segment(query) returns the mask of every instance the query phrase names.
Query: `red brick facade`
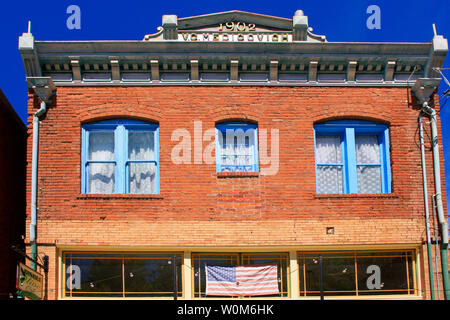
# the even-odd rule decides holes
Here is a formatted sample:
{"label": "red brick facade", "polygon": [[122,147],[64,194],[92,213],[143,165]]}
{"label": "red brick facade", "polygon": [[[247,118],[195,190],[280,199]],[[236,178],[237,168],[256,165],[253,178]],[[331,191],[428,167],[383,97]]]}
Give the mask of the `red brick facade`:
{"label": "red brick facade", "polygon": [[[39,142],[37,241],[39,255],[47,254],[50,258],[49,299],[61,297],[60,248],[125,248],[129,250],[164,248],[181,251],[187,248],[199,247],[214,250],[260,248],[283,248],[282,251],[310,248],[417,248],[419,270],[418,281],[424,297],[429,299],[425,241],[425,225],[417,109],[413,105],[410,90],[406,88],[372,87],[328,87],[212,86],[208,87],[164,86],[158,87],[58,87],[56,97],[41,120]],[[111,118],[138,119],[160,123],[160,195],[86,195],[81,193],[81,124]],[[361,195],[317,195],[316,188],[313,124],[332,119],[355,119],[381,122],[389,125],[391,155],[392,193]],[[170,138],[176,129],[187,129],[191,134],[192,145],[202,142],[203,150],[212,141],[199,141],[203,137],[194,136],[194,121],[201,121],[203,132],[224,120],[245,120],[257,123],[259,129],[267,129],[270,137],[270,129],[279,129],[279,167],[277,175],[217,176],[215,164],[195,164],[192,147],[192,164],[175,164],[171,159],[172,150],[179,142]],[[28,129],[27,207],[30,207],[32,125]],[[431,152],[427,150],[428,190],[431,195],[434,189]],[[30,93],[29,114],[33,114],[38,108],[37,100]],[[334,227],[334,234],[326,234],[326,227]],[[27,243],[30,213],[27,209]],[[426,145],[431,145],[427,134]],[[444,189],[444,175],[442,170],[442,181]],[[441,169],[443,163],[441,146]]]}

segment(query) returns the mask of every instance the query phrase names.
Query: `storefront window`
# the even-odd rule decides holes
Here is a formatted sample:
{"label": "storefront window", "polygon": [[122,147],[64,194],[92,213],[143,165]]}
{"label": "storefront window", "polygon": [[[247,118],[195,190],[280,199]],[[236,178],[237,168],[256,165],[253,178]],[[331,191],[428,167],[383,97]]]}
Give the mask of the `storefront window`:
{"label": "storefront window", "polygon": [[175,256],[178,285],[178,296],[182,297],[182,254],[178,253],[133,254],[93,253],[64,253],[64,268],[65,272],[64,279],[64,297],[172,297],[174,293],[174,274],[173,260]]}
{"label": "storefront window", "polygon": [[322,268],[323,290],[324,296],[351,296],[374,295],[393,295],[404,294],[408,295],[417,294],[414,255],[414,251],[393,251],[389,252],[381,251],[366,252],[358,251],[348,251],[346,252],[303,252],[298,254],[300,296],[317,296],[321,295],[320,286],[320,258],[322,258]]}
{"label": "storefront window", "polygon": [[276,265],[278,289],[279,293],[278,295],[270,295],[268,296],[288,297],[289,295],[288,283],[290,278],[289,275],[289,261],[287,253],[192,253],[193,278],[194,286],[193,284],[194,296],[195,298],[208,297],[206,293],[206,266],[222,266],[226,267],[239,266],[251,266],[272,265]]}

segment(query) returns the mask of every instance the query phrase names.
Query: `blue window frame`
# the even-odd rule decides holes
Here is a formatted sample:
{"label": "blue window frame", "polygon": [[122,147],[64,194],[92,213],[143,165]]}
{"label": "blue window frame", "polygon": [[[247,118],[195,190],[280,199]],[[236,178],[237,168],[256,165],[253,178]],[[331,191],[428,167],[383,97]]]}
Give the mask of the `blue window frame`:
{"label": "blue window frame", "polygon": [[387,125],[366,121],[347,120],[345,121],[332,121],[314,125],[316,182],[316,192],[320,194],[335,193],[391,193],[391,175],[389,149],[389,131]]}
{"label": "blue window frame", "polygon": [[241,122],[228,122],[224,123],[216,124],[216,168],[217,172],[259,172],[258,147],[258,132],[256,124]]}
{"label": "blue window frame", "polygon": [[82,180],[81,187],[83,193],[105,194],[159,194],[159,124],[133,120],[108,120],[89,124],[82,125]]}

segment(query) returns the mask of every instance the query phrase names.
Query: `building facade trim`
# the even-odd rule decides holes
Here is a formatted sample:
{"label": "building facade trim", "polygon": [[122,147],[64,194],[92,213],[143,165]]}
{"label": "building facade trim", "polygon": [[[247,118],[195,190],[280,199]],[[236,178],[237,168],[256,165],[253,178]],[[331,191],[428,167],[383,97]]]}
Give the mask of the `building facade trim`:
{"label": "building facade trim", "polygon": [[[330,86],[412,86],[417,78],[428,76],[441,67],[448,51],[448,41],[442,36],[436,34],[430,43],[402,43],[332,42],[326,41],[325,37],[312,34],[307,18],[299,9],[292,19],[281,18],[239,11],[234,11],[183,18],[172,15],[163,15],[163,25],[156,34],[148,35],[141,41],[36,41],[31,33],[24,33],[19,39],[19,46],[27,76],[51,76],[57,86],[105,86],[128,85],[132,86],[177,85],[225,85]],[[201,75],[213,72],[225,75],[221,81],[208,81]],[[259,81],[243,80],[242,75],[247,73],[264,74]]]}

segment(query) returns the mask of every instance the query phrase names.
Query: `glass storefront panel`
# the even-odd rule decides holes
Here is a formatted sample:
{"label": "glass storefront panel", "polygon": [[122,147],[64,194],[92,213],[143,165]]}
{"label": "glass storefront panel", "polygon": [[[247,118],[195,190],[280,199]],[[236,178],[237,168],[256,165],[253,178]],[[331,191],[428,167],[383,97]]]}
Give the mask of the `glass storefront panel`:
{"label": "glass storefront panel", "polygon": [[232,254],[192,254],[192,259],[194,290],[194,297],[206,297],[206,274],[205,270],[207,265],[214,266],[230,266],[237,265],[239,260],[238,254],[230,253]]}
{"label": "glass storefront panel", "polygon": [[88,253],[66,253],[63,255],[65,272],[64,297],[172,297],[174,293],[174,276],[173,259],[174,255],[177,268],[178,296],[182,296],[183,281],[182,276],[182,253],[154,254],[148,254]]}
{"label": "glass storefront panel", "polygon": [[415,288],[414,251],[347,251],[345,252],[306,252],[298,253],[299,279],[299,290],[300,296],[320,296],[320,257],[322,257],[322,268],[323,290],[324,296],[347,296],[415,294],[417,289]]}
{"label": "glass storefront panel", "polygon": [[193,278],[194,296],[196,298],[207,297],[206,292],[206,266],[254,266],[275,264],[277,267],[277,278],[279,293],[278,295],[265,295],[260,297],[289,297],[289,283],[290,279],[289,272],[289,258],[287,253],[220,253],[216,254],[206,253],[192,253]]}

